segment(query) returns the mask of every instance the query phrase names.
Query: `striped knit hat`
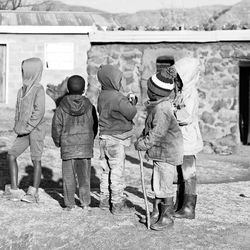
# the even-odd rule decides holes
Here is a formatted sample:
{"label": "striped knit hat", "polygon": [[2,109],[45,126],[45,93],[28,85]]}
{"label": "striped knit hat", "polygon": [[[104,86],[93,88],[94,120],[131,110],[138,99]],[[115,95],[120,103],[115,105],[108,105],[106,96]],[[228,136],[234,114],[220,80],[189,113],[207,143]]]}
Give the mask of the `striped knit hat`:
{"label": "striped knit hat", "polygon": [[148,85],[148,89],[156,95],[164,97],[169,95],[170,93],[174,88],[174,78],[177,77],[177,73],[175,68],[171,66],[163,69],[162,70],[162,71],[156,74],[155,74],[151,77],[149,79],[147,83]]}

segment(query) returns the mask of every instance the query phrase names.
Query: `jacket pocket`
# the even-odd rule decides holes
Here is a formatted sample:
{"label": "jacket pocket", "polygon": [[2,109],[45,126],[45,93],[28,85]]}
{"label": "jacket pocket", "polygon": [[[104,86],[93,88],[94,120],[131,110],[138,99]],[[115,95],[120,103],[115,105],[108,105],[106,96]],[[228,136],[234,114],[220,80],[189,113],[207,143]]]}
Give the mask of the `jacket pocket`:
{"label": "jacket pocket", "polygon": [[40,124],[31,131],[30,135],[31,139],[40,140],[44,140],[45,136],[45,122],[43,122]]}

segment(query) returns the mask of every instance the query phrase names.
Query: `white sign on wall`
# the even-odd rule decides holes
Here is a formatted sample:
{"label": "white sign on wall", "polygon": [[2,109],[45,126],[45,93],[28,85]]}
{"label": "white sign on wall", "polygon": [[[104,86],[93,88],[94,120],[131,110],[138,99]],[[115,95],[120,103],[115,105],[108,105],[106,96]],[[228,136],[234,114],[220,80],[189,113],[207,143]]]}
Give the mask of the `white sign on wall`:
{"label": "white sign on wall", "polygon": [[72,43],[46,43],[45,46],[45,68],[51,70],[72,70],[74,67],[74,44]]}

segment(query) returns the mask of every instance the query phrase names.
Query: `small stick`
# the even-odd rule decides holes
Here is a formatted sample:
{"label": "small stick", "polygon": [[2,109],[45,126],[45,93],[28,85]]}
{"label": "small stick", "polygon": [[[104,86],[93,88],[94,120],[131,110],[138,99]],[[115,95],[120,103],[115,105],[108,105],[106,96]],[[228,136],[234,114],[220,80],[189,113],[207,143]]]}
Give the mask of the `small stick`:
{"label": "small stick", "polygon": [[141,151],[138,151],[138,153],[140,161],[140,165],[141,181],[142,187],[144,198],[146,214],[147,228],[148,229],[150,229],[150,216],[148,204],[146,189],[145,188],[144,177],[143,160]]}

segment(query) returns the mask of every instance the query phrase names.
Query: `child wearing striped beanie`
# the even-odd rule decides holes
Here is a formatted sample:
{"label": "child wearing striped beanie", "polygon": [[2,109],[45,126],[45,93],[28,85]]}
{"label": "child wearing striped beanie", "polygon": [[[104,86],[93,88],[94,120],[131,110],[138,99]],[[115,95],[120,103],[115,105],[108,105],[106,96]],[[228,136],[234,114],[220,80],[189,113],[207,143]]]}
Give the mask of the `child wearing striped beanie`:
{"label": "child wearing striped beanie", "polygon": [[[178,76],[174,67],[168,67],[150,77],[147,83],[148,88],[147,93],[150,100],[146,102],[147,116],[145,123],[145,127],[141,136],[140,136],[135,144],[135,148],[140,151],[146,151],[146,155],[153,161],[153,171],[152,180],[153,190],[155,193],[153,208],[150,218],[151,229],[156,230],[163,230],[172,226],[174,222],[174,202],[173,204],[174,190],[173,183],[176,166],[182,164],[183,156],[183,139],[181,131],[174,113],[172,104],[175,97],[175,83],[174,79]],[[145,220],[141,220],[141,222],[146,222]]]}

